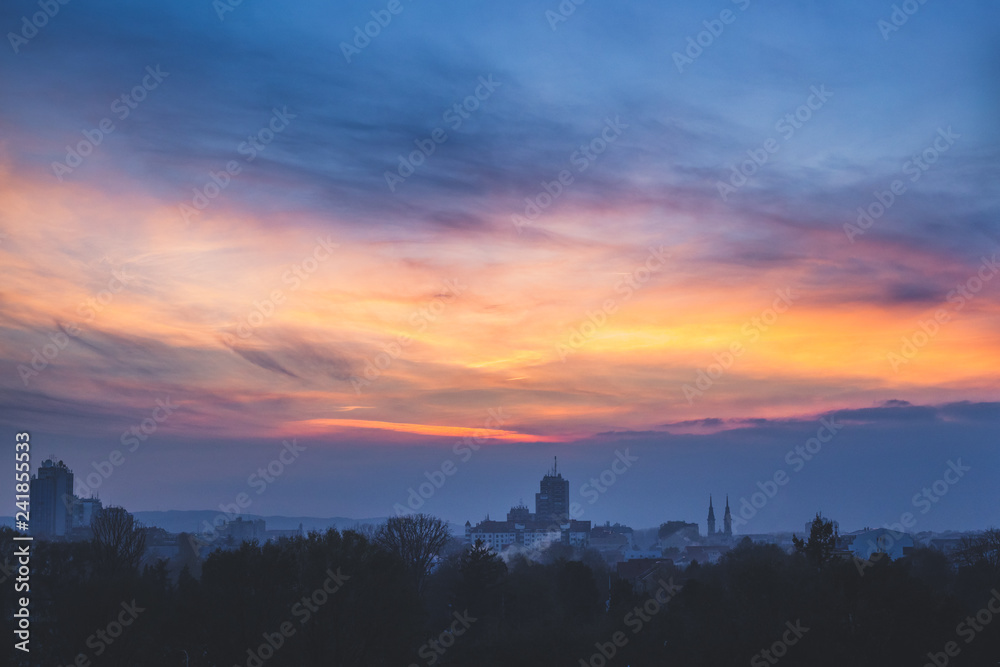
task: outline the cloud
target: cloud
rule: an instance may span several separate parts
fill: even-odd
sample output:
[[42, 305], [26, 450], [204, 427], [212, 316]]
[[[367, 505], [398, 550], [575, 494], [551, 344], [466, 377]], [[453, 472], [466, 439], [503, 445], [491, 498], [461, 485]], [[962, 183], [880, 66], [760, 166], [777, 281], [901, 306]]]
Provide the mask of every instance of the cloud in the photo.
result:
[[289, 377], [298, 378], [298, 376], [286, 369], [269, 354], [258, 350], [242, 349], [237, 346], [232, 346], [231, 349], [237, 354], [252, 364], [266, 370], [283, 374]]

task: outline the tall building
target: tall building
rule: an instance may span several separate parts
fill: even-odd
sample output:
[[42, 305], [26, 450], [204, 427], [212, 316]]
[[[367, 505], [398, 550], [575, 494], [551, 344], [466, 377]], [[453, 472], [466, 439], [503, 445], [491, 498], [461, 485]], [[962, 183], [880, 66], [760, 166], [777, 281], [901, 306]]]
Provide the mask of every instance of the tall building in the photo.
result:
[[716, 531], [716, 522], [713, 505], [712, 504], [712, 498], [710, 494], [710, 502], [707, 520], [707, 535], [710, 536], [714, 535]]
[[89, 498], [76, 498], [73, 503], [72, 508], [73, 526], [76, 528], [82, 528], [89, 527], [94, 517], [100, 513], [103, 508], [101, 500], [95, 497]]
[[569, 519], [569, 482], [557, 472], [557, 460], [552, 470], [544, 476], [540, 484], [540, 490], [536, 495], [536, 512], [532, 514], [523, 503], [511, 508], [505, 521], [493, 521], [488, 517], [474, 526], [468, 521], [465, 525], [465, 540], [468, 545], [480, 540], [498, 552], [513, 545], [529, 548], [545, 547], [555, 542], [575, 546], [588, 546], [592, 522]]
[[507, 516], [507, 522], [526, 523], [533, 521], [533, 517], [530, 512], [529, 508], [522, 503], [517, 506], [512, 507]]
[[255, 540], [262, 544], [266, 539], [266, 524], [264, 519], [243, 519], [243, 517], [239, 517], [230, 521], [226, 521], [218, 530], [224, 541], [228, 542], [228, 538], [232, 538], [232, 544], [237, 547], [244, 542], [251, 542]]
[[35, 476], [31, 479], [30, 486], [31, 531], [33, 535], [51, 537], [64, 537], [72, 527], [72, 521], [74, 477], [73, 473], [61, 460], [57, 463], [49, 458], [42, 463]]
[[563, 478], [557, 471], [557, 458], [552, 471], [544, 476], [540, 484], [540, 491], [536, 495], [536, 501], [535, 520], [541, 522], [545, 521], [562, 522], [569, 520], [569, 481]]
[[732, 537], [732, 518], [727, 495], [726, 498], [726, 505], [724, 515], [724, 535], [727, 537]]

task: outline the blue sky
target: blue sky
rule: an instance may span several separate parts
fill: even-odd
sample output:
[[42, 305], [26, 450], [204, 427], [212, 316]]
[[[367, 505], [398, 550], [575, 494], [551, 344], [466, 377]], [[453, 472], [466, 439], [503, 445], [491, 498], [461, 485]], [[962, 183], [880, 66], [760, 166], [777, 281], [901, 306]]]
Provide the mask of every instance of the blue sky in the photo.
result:
[[[956, 456], [974, 468], [920, 523], [928, 528], [989, 526], [998, 497], [987, 471], [996, 470], [998, 281], [982, 280], [959, 308], [953, 290], [990, 273], [997, 246], [1000, 7], [990, 2], [926, 2], [891, 33], [892, 2], [585, 2], [556, 24], [557, 2], [465, 3], [400, 0], [401, 11], [347, 61], [343, 47], [389, 3], [242, 3], [221, 14], [210, 1], [168, 3], [69, 2], [28, 38], [12, 38], [40, 5], [16, 0], [0, 9], [5, 46], [0, 52], [0, 251], [9, 277], [0, 290], [0, 421], [10, 433], [28, 429], [76, 470], [92, 469], [166, 396], [183, 406], [100, 487], [101, 496], [134, 509], [205, 508], [227, 501], [286, 438], [309, 444], [308, 453], [259, 498], [259, 513], [382, 516], [498, 407], [512, 416], [425, 507], [459, 524], [528, 499], [555, 454], [576, 486], [608, 467], [616, 449], [631, 447], [643, 460], [584, 517], [651, 525], [670, 518], [703, 521], [707, 495], [747, 497], [827, 415], [850, 415], [850, 425], [762, 511], [753, 530], [797, 527], [818, 509], [852, 527], [895, 520]], [[747, 349], [696, 401], [685, 390], [735, 342]], [[793, 289], [795, 303], [750, 341], [743, 326], [767, 313], [777, 291]], [[905, 187], [864, 234], [845, 230], [895, 182]], [[447, 138], [394, 188], [386, 179], [437, 131]], [[614, 286], [637, 275], [653, 248], [671, 258], [626, 296]], [[721, 198], [720, 186], [753, 155], [767, 156], [745, 183]], [[948, 316], [904, 363], [894, 362], [926, 322]], [[66, 156], [89, 137], [100, 137], [77, 167]], [[689, 38], [704, 44], [679, 71], [675, 54], [689, 51]], [[456, 128], [446, 113], [462, 103], [474, 106]], [[61, 334], [67, 342], [52, 358], [34, 357]], [[401, 335], [411, 337], [375, 371], [369, 370]], [[120, 98], [146, 83], [124, 117]], [[601, 148], [583, 163], [573, 158], [587, 145]], [[926, 153], [935, 161], [916, 172], [912, 160]], [[568, 342], [599, 319], [579, 346]], [[788, 131], [788, 113], [807, 118]], [[564, 171], [573, 181], [550, 193]]]

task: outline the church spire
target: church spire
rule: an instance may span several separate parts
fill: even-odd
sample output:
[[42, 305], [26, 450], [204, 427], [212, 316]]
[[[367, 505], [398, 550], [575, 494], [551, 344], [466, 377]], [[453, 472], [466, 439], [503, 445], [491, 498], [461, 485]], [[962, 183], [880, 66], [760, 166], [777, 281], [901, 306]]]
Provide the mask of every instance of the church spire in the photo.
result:
[[710, 503], [707, 521], [707, 532], [708, 536], [714, 535], [716, 531], [716, 521], [714, 512], [714, 508], [712, 502], [712, 498], [710, 494]]
[[728, 537], [732, 537], [732, 519], [727, 493], [726, 500], [726, 505], [724, 515], [724, 534]]

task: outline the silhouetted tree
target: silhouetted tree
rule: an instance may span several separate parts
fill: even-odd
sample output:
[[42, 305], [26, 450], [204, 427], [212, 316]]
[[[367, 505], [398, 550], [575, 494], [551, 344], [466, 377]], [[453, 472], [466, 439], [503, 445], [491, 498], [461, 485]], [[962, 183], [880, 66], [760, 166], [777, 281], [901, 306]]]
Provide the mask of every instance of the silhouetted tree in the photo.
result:
[[995, 572], [1000, 572], [1000, 530], [991, 528], [979, 535], [962, 538], [960, 546], [956, 553], [960, 563], [967, 566], [975, 566], [983, 564]]
[[497, 611], [498, 588], [507, 574], [507, 567], [498, 554], [478, 539], [475, 544], [464, 551], [459, 558], [458, 569], [461, 576], [460, 589], [456, 597], [459, 608], [469, 609], [474, 615], [478, 615]]
[[124, 508], [112, 506], [101, 510], [92, 520], [91, 527], [94, 535], [93, 540], [99, 565], [111, 573], [137, 570], [145, 551], [146, 533], [142, 524], [137, 521]]
[[440, 519], [424, 514], [390, 517], [387, 522], [379, 527], [375, 535], [375, 543], [399, 557], [410, 570], [418, 590], [422, 590], [424, 581], [432, 565], [434, 559], [441, 551], [450, 539], [450, 532], [446, 524]]
[[824, 520], [818, 512], [811, 525], [810, 533], [807, 542], [793, 535], [793, 543], [797, 552], [804, 555], [814, 565], [819, 566], [829, 561], [836, 546], [836, 537], [832, 521]]

